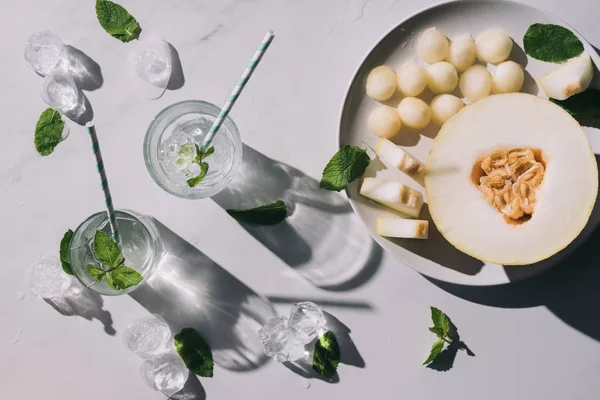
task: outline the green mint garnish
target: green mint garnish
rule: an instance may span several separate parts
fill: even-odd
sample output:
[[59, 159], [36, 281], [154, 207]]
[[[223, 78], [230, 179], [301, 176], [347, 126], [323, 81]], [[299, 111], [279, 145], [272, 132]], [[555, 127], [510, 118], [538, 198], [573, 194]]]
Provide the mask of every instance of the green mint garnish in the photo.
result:
[[63, 271], [70, 275], [74, 275], [70, 264], [69, 251], [69, 247], [71, 239], [73, 235], [73, 231], [69, 229], [64, 235], [60, 243], [60, 248], [59, 255]]
[[112, 36], [124, 42], [128, 42], [133, 39], [137, 38], [141, 30], [139, 25], [135, 18], [129, 14], [127, 10], [118, 4], [107, 0], [96, 0], [96, 13], [98, 21], [104, 30]]
[[572, 96], [565, 100], [550, 99], [550, 100], [564, 109], [574, 117], [583, 117], [600, 118], [600, 90], [590, 88], [581, 93]]
[[312, 368], [319, 374], [327, 377], [331, 377], [335, 374], [340, 361], [341, 354], [340, 353], [340, 348], [336, 336], [330, 331], [328, 331], [319, 338], [315, 345], [314, 354], [313, 352]]
[[365, 172], [371, 161], [365, 149], [359, 147], [347, 145], [340, 149], [331, 159], [323, 171], [320, 187], [327, 190], [340, 191], [346, 188], [350, 182], [361, 177]]
[[429, 355], [423, 365], [433, 362], [442, 351], [444, 347], [445, 343], [451, 343], [453, 339], [450, 326], [450, 321], [447, 315], [435, 307], [430, 307], [431, 311], [431, 318], [434, 326], [429, 328], [429, 331], [435, 334], [439, 338], [432, 347]]
[[91, 264], [86, 267], [86, 271], [98, 282], [105, 278], [109, 287], [114, 290], [124, 290], [128, 288], [139, 284], [143, 279], [142, 275], [136, 271], [126, 266], [122, 265], [125, 261], [117, 244], [111, 236], [102, 231], [98, 230], [95, 234], [94, 241], [94, 253], [97, 259], [101, 261], [104, 266], [108, 267], [108, 271]]
[[64, 123], [58, 111], [48, 107], [40, 116], [37, 122], [34, 137], [34, 144], [36, 149], [40, 155], [45, 156], [51, 154], [55, 148], [60, 142], [62, 139], [62, 133], [64, 129]]
[[523, 39], [525, 53], [538, 60], [556, 63], [565, 61], [579, 55], [584, 51], [584, 47], [581, 41], [568, 29], [558, 25], [536, 23], [529, 27]]
[[241, 222], [254, 225], [273, 225], [282, 222], [287, 216], [287, 207], [283, 201], [279, 200], [277, 202], [267, 205], [245, 210], [240, 210], [230, 209], [226, 210], [227, 213], [238, 221]]
[[183, 328], [181, 332], [174, 336], [174, 343], [177, 351], [188, 369], [195, 374], [202, 377], [212, 377], [213, 375], [214, 364], [211, 349], [197, 331], [192, 328]]
[[200, 174], [193, 178], [187, 180], [189, 187], [194, 187], [200, 183], [205, 177], [209, 169], [208, 163], [202, 161], [209, 156], [214, 153], [214, 145], [204, 151], [200, 147], [200, 146], [196, 144], [196, 155], [192, 161], [193, 162], [199, 165], [200, 169]]

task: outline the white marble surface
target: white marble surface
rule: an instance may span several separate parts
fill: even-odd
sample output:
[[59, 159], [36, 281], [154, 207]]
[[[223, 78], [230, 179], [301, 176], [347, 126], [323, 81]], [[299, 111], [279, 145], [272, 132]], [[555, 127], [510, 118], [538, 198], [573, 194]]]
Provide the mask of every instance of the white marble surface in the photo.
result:
[[[471, 289], [433, 283], [374, 248], [342, 198], [312, 190], [326, 161], [336, 149], [339, 110], [347, 85], [363, 56], [382, 35], [407, 16], [433, 1], [386, 0], [262, 1], [121, 0], [147, 31], [161, 32], [179, 52], [186, 84], [154, 101], [139, 98], [124, 71], [128, 47], [107, 35], [96, 23], [93, 0], [5, 0], [0, 3], [0, 106], [4, 130], [0, 136], [0, 220], [4, 223], [0, 277], [0, 380], [3, 399], [161, 399], [165, 396], [146, 388], [139, 375], [140, 360], [123, 347], [119, 335], [133, 318], [151, 311], [163, 313], [176, 324], [196, 324], [215, 349], [215, 376], [189, 387], [189, 399], [348, 399], [379, 398], [433, 399], [442, 397], [468, 399], [591, 399], [600, 391], [600, 325], [594, 309], [600, 300], [597, 234], [567, 262], [539, 278], [506, 287]], [[92, 104], [115, 204], [152, 215], [191, 245], [181, 257], [195, 257], [192, 267], [183, 268], [175, 286], [163, 276], [163, 285], [154, 292], [147, 287], [131, 296], [96, 299], [76, 308], [80, 316], [63, 315], [28, 291], [28, 267], [38, 254], [56, 254], [62, 233], [104, 206], [86, 131], [72, 123], [70, 136], [50, 157], [40, 158], [31, 144], [35, 121], [45, 106], [38, 93], [42, 80], [24, 66], [23, 47], [28, 35], [43, 28], [52, 30], [101, 65], [103, 86], [86, 94]], [[143, 164], [142, 143], [147, 123], [165, 106], [184, 99], [202, 99], [222, 104], [267, 29], [273, 29], [278, 36], [232, 113], [246, 144], [256, 150], [257, 167], [248, 173], [254, 178], [244, 191], [249, 198], [282, 195], [297, 203], [289, 228], [279, 237], [260, 231], [246, 231], [221, 209], [231, 198], [188, 202], [166, 194], [152, 181]], [[339, 382], [334, 384], [312, 378], [308, 390], [305, 379], [283, 366], [260, 357], [255, 331], [258, 321], [269, 315], [271, 304], [278, 313], [287, 313], [294, 300], [314, 300], [351, 330], [339, 370]], [[449, 372], [437, 372], [421, 365], [433, 340], [427, 332], [430, 304], [447, 311], [476, 357], [469, 357], [461, 350]], [[600, 3], [590, 0], [528, 0], [529, 4], [545, 7], [576, 27], [592, 44], [600, 45], [600, 28], [594, 16], [600, 14]], [[340, 285], [336, 290], [321, 288], [312, 283], [333, 283], [332, 279], [369, 264], [369, 269], [350, 285]], [[283, 235], [292, 237], [294, 245], [280, 246]], [[182, 267], [175, 258], [164, 272]]]

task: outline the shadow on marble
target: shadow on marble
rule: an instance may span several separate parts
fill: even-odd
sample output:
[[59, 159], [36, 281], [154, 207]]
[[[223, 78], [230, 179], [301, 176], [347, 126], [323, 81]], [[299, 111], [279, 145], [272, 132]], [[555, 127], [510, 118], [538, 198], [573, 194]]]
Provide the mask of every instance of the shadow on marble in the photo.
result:
[[181, 62], [178, 51], [175, 48], [171, 43], [168, 43], [170, 53], [171, 57], [171, 76], [167, 84], [167, 90], [177, 90], [183, 87], [185, 83], [185, 77], [183, 71]]
[[197, 249], [159, 222], [155, 220], [160, 236], [164, 242], [166, 252], [156, 273], [143, 285], [129, 295], [151, 313], [162, 315], [175, 335], [187, 326], [196, 329], [210, 345], [215, 363], [221, 367], [235, 371], [249, 371], [262, 366], [267, 360], [258, 337], [257, 332], [267, 320], [275, 315], [274, 309], [268, 301], [256, 293]]
[[277, 296], [267, 296], [267, 298], [271, 303], [278, 304], [286, 304], [293, 305], [298, 302], [303, 301], [310, 301], [316, 304], [321, 307], [344, 308], [349, 309], [370, 311], [373, 309], [371, 305], [365, 302], [348, 300], [338, 301], [326, 299], [318, 299], [312, 298], [308, 299], [304, 297], [300, 298]]
[[63, 113], [65, 116], [74, 122], [79, 125], [84, 126], [89, 122], [93, 121], [94, 114], [92, 106], [87, 97], [81, 91], [81, 97], [82, 101], [76, 107], [71, 110]]
[[80, 90], [91, 91], [99, 89], [103, 84], [103, 78], [100, 66], [92, 59], [79, 49], [69, 45], [65, 45], [67, 55], [68, 67], [68, 71], [75, 81]]
[[196, 375], [191, 372], [183, 389], [170, 397], [169, 396], [169, 400], [206, 400], [207, 396], [203, 386]]
[[[324, 315], [327, 323], [327, 328], [334, 333], [338, 341], [340, 348], [340, 365], [343, 364], [360, 368], [365, 368], [366, 364], [355, 345], [350, 336], [351, 330], [337, 318], [331, 314], [324, 311]], [[306, 346], [310, 349], [307, 356], [304, 359], [293, 362], [284, 362], [283, 365], [291, 371], [302, 377], [309, 379], [318, 379], [330, 383], [338, 383], [340, 380], [339, 373], [330, 378], [321, 375], [312, 369], [312, 362], [314, 345], [318, 339], [316, 339]], [[340, 368], [338, 365], [338, 372]]]
[[63, 315], [68, 316], [79, 316], [90, 321], [96, 319], [103, 324], [105, 333], [115, 336], [116, 332], [113, 326], [113, 321], [110, 312], [103, 308], [103, 298], [97, 293], [84, 287], [76, 278], [72, 278], [72, 282], [69, 288], [65, 292], [62, 297], [50, 299], [44, 299], [44, 301], [53, 307], [57, 311]]
[[272, 226], [254, 226], [242, 223], [243, 228], [288, 265], [313, 284], [326, 290], [339, 291], [351, 290], [364, 284], [374, 276], [378, 269], [383, 256], [382, 250], [371, 238], [361, 222], [353, 213], [348, 200], [337, 193], [319, 189], [319, 182], [295, 168], [269, 158], [245, 144], [243, 150], [243, 161], [238, 174], [227, 188], [211, 198], [223, 209], [247, 209], [283, 200], [288, 208], [288, 218], [282, 223]]

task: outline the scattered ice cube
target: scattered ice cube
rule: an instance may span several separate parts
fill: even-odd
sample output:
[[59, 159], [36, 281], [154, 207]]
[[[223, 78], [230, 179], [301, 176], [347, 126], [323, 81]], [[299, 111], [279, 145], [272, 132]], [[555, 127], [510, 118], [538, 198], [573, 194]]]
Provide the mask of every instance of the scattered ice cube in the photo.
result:
[[193, 139], [196, 143], [202, 143], [205, 137], [214, 123], [214, 119], [210, 119], [202, 116], [198, 118], [191, 120], [181, 124], [175, 128], [175, 131], [184, 133]]
[[62, 269], [59, 259], [55, 257], [46, 257], [42, 256], [37, 258], [32, 267], [30, 273], [30, 286], [32, 291], [43, 298], [50, 299], [63, 296], [65, 292], [71, 284], [72, 277], [66, 274]]
[[305, 356], [304, 344], [297, 340], [297, 332], [292, 328], [288, 327], [288, 319], [284, 317], [271, 318], [260, 330], [258, 334], [263, 346], [266, 356], [274, 357], [277, 362], [293, 361]]
[[73, 111], [77, 108], [82, 106], [82, 96], [73, 78], [68, 73], [58, 73], [47, 77], [46, 77], [43, 82], [41, 94], [44, 101], [50, 106], [64, 113]]
[[42, 31], [34, 34], [29, 37], [25, 47], [25, 58], [29, 66], [42, 76], [47, 76], [59, 71], [66, 71], [67, 54], [61, 38], [49, 31]]
[[181, 390], [184, 386], [189, 374], [189, 371], [179, 356], [174, 352], [168, 352], [143, 362], [140, 370], [142, 377], [147, 385], [152, 388], [161, 392], [169, 397]]
[[168, 325], [164, 319], [157, 315], [150, 315], [138, 318], [129, 324], [123, 335], [123, 342], [127, 348], [142, 358], [149, 359], [166, 350], [171, 340], [171, 331]]
[[171, 76], [172, 67], [171, 54], [169, 46], [166, 40], [159, 38], [151, 38], [137, 41], [131, 53], [131, 59], [135, 73], [144, 82], [154, 87], [141, 86], [144, 96], [151, 98], [157, 98], [161, 96], [166, 89]]
[[159, 160], [165, 172], [172, 181], [187, 185], [186, 181], [200, 174], [200, 168], [197, 164], [192, 162], [196, 155], [196, 150], [195, 143], [190, 136], [181, 131], [176, 131], [160, 143]]
[[295, 304], [292, 308], [289, 319], [288, 326], [294, 329], [297, 333], [297, 340], [304, 344], [308, 344], [323, 332], [320, 332], [326, 323], [322, 310], [314, 303], [309, 301], [304, 301]]

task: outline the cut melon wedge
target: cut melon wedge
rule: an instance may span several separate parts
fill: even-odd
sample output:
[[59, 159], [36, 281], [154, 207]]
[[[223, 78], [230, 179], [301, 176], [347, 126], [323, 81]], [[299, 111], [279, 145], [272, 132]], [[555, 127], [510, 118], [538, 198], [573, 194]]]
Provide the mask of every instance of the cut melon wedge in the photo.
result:
[[429, 222], [425, 220], [417, 220], [387, 217], [377, 217], [376, 231], [378, 235], [388, 237], [418, 239], [428, 239]]
[[425, 165], [407, 152], [387, 139], [381, 139], [375, 148], [375, 151], [383, 161], [397, 168], [424, 187]]
[[582, 92], [588, 88], [593, 78], [593, 65], [589, 54], [584, 54], [570, 60], [565, 64], [541, 78], [540, 83], [547, 96], [559, 100], [565, 100], [571, 96]]
[[[442, 127], [435, 140], [427, 161], [425, 181], [430, 214], [438, 230], [456, 248], [482, 261], [507, 265], [522, 265], [535, 263], [551, 256], [568, 246], [580, 233], [586, 224], [594, 206], [598, 190], [598, 175], [597, 164], [586, 135], [577, 121], [562, 109], [547, 100], [523, 93], [493, 95], [462, 109]], [[484, 192], [493, 194], [510, 187], [501, 195], [488, 197]], [[514, 167], [514, 176], [508, 171]]]
[[398, 182], [377, 178], [364, 178], [359, 193], [364, 196], [374, 201], [401, 213], [414, 218], [418, 218], [422, 207], [424, 203], [422, 194], [418, 191]]

